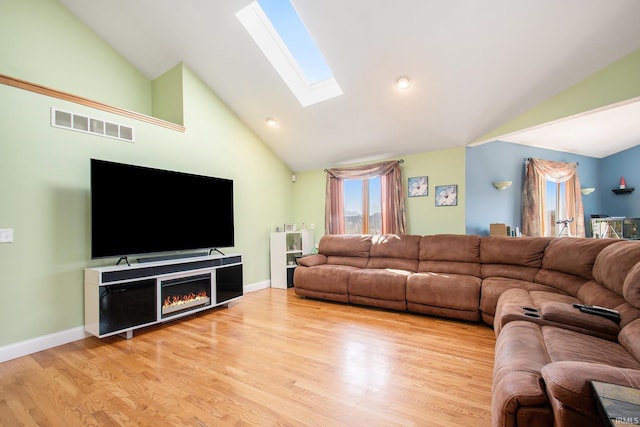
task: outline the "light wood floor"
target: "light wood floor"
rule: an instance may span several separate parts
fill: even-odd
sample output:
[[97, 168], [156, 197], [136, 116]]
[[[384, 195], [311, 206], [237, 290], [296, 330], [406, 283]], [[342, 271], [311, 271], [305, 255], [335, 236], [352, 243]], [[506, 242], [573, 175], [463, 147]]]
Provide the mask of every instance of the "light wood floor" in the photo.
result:
[[302, 298], [290, 290], [266, 289], [246, 295], [230, 308], [218, 308], [166, 324], [137, 331], [130, 341], [116, 336], [103, 339], [89, 338], [0, 364], [0, 425], [77, 426], [114, 426], [118, 425], [179, 426], [249, 425], [264, 426], [484, 426], [490, 424], [491, 382], [495, 337], [488, 326]]

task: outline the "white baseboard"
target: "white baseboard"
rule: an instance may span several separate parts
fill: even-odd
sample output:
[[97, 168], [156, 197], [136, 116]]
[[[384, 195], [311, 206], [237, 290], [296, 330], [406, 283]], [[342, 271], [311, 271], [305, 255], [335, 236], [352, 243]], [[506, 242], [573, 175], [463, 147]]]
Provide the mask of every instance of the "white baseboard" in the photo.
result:
[[[0, 347], [0, 363], [10, 360], [71, 342], [91, 336], [91, 335], [85, 332], [83, 326], [79, 326], [74, 328], [31, 339]], [[270, 280], [259, 282], [243, 287], [244, 293], [253, 292], [270, 287]]]
[[245, 293], [259, 291], [257, 290], [265, 289], [270, 287], [270, 280], [265, 280], [267, 281], [258, 282], [244, 287], [243, 289]]
[[8, 345], [0, 348], [0, 363], [13, 359], [34, 353], [71, 342], [91, 336], [84, 331], [84, 326], [74, 328], [70, 329], [31, 339]]

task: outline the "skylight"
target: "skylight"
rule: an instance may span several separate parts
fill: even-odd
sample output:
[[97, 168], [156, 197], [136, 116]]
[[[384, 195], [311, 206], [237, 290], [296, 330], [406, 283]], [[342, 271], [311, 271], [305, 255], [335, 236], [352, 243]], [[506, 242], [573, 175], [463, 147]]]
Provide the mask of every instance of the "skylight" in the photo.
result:
[[270, 62], [303, 106], [308, 106], [338, 96], [343, 93], [332, 73], [300, 18], [289, 0], [257, 0], [235, 14]]

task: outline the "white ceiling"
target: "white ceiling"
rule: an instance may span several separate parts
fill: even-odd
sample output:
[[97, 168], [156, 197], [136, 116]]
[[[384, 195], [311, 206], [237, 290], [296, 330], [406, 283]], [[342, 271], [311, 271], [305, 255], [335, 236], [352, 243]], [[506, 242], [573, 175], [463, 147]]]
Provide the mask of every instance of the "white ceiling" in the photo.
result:
[[[302, 107], [234, 15], [253, 0], [59, 0], [151, 80], [180, 62], [184, 62], [295, 172], [347, 163], [464, 146], [640, 47], [640, 0], [291, 0], [332, 69], [344, 95], [318, 104]], [[566, 120], [512, 136], [514, 142], [601, 157], [640, 143], [640, 123], [637, 106], [630, 113], [637, 123], [623, 135], [613, 135], [613, 129], [597, 131], [605, 135], [593, 141], [594, 132], [579, 132], [598, 115], [583, 115], [570, 130], [571, 140], [552, 129]], [[415, 80], [409, 90], [402, 92], [394, 88], [393, 79], [406, 74]], [[264, 125], [267, 117], [279, 119], [280, 127], [273, 129]]]

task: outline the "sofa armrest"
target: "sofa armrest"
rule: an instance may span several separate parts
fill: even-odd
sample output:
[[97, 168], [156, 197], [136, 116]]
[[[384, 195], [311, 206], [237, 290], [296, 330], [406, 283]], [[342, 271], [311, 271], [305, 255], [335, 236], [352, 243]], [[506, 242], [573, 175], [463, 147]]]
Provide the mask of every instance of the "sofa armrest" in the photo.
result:
[[597, 405], [589, 381], [593, 380], [631, 387], [640, 388], [640, 369], [622, 368], [601, 364], [585, 362], [566, 361], [552, 362], [541, 369], [542, 375], [550, 400], [556, 400], [565, 407], [583, 415], [597, 417]]
[[311, 267], [324, 264], [327, 264], [328, 259], [325, 255], [319, 254], [314, 254], [306, 256], [296, 259], [297, 264], [302, 266]]
[[540, 311], [543, 319], [552, 322], [572, 326], [583, 329], [587, 331], [591, 331], [611, 337], [615, 339], [620, 331], [618, 324], [612, 320], [599, 316], [582, 312], [571, 304], [563, 302], [543, 302], [540, 306]]

